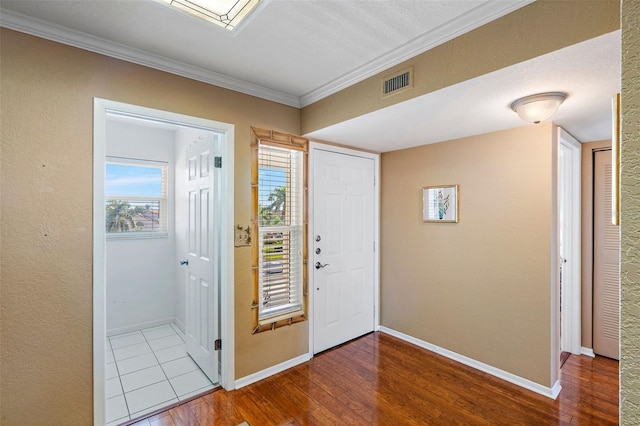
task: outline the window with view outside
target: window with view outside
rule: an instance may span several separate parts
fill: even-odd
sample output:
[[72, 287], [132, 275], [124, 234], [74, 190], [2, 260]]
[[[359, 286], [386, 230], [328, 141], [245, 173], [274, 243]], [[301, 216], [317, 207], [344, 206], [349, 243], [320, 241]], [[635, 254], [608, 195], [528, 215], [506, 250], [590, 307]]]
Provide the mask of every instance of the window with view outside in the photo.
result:
[[106, 191], [105, 219], [107, 235], [130, 235], [163, 236], [167, 234], [166, 194], [167, 167], [165, 163], [138, 162], [130, 161], [124, 162], [108, 161], [106, 165], [105, 185]]
[[258, 217], [259, 255], [259, 319], [263, 320], [302, 310], [303, 286], [303, 261], [302, 257], [303, 219], [303, 152], [261, 145], [258, 150]]

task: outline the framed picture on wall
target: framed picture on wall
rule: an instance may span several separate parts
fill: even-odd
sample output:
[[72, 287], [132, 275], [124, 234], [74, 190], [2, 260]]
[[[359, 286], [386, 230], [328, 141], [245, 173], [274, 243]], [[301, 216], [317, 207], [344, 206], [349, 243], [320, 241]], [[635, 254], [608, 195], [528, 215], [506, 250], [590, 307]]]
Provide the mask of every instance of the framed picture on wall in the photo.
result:
[[458, 185], [444, 185], [442, 186], [431, 186], [423, 187], [423, 222], [433, 222], [458, 223]]

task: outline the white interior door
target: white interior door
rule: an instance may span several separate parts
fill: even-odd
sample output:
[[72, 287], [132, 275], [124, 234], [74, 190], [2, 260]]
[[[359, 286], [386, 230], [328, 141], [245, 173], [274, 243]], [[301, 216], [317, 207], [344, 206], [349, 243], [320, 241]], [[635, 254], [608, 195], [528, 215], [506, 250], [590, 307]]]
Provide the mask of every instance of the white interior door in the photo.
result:
[[218, 306], [219, 284], [218, 245], [216, 241], [216, 203], [214, 161], [214, 138], [218, 135], [210, 134], [200, 140], [194, 141], [187, 149], [186, 155], [188, 176], [186, 185], [188, 218], [187, 223], [187, 254], [188, 268], [186, 284], [185, 329], [187, 351], [213, 383], [218, 383], [218, 353], [214, 347], [215, 341], [218, 337]]
[[313, 278], [313, 339], [314, 353], [322, 351], [372, 331], [374, 327], [374, 258], [375, 254], [374, 241], [375, 232], [374, 225], [375, 206], [374, 199], [374, 177], [375, 165], [373, 159], [319, 150], [314, 152], [313, 191], [313, 201], [312, 262], [310, 268]]
[[581, 346], [581, 205], [581, 144], [562, 129], [558, 129], [559, 141], [559, 180], [558, 184], [559, 210], [559, 233], [560, 297], [561, 351], [570, 352], [574, 354], [580, 354]]

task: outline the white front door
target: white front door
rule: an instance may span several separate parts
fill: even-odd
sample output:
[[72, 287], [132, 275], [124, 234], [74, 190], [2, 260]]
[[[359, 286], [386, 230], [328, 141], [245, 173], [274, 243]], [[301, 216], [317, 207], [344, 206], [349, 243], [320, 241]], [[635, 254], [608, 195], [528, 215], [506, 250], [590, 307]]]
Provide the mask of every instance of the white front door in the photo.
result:
[[187, 352], [214, 384], [218, 382], [218, 353], [214, 348], [215, 341], [218, 337], [219, 275], [217, 258], [218, 244], [216, 238], [216, 225], [217, 221], [214, 158], [214, 138], [219, 136], [210, 132], [206, 137], [192, 143], [187, 149], [186, 155], [188, 176], [186, 186], [188, 204], [187, 237], [187, 253], [188, 269], [186, 286], [185, 328]]
[[373, 159], [320, 150], [315, 150], [314, 154], [313, 189], [313, 228], [310, 249], [312, 254], [310, 268], [313, 278], [313, 337], [314, 353], [325, 350], [372, 331], [374, 327], [374, 259], [375, 255], [374, 240], [375, 233], [374, 224], [375, 207], [374, 194], [374, 180], [375, 164]]

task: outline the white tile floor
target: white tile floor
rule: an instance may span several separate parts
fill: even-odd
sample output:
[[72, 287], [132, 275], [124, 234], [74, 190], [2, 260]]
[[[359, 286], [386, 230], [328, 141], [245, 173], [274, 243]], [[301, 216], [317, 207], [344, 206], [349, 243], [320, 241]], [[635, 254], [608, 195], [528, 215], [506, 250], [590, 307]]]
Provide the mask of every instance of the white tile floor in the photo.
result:
[[106, 418], [108, 426], [120, 424], [215, 387], [187, 353], [182, 332], [175, 324], [170, 324], [109, 337], [106, 343], [107, 350], [106, 381]]

